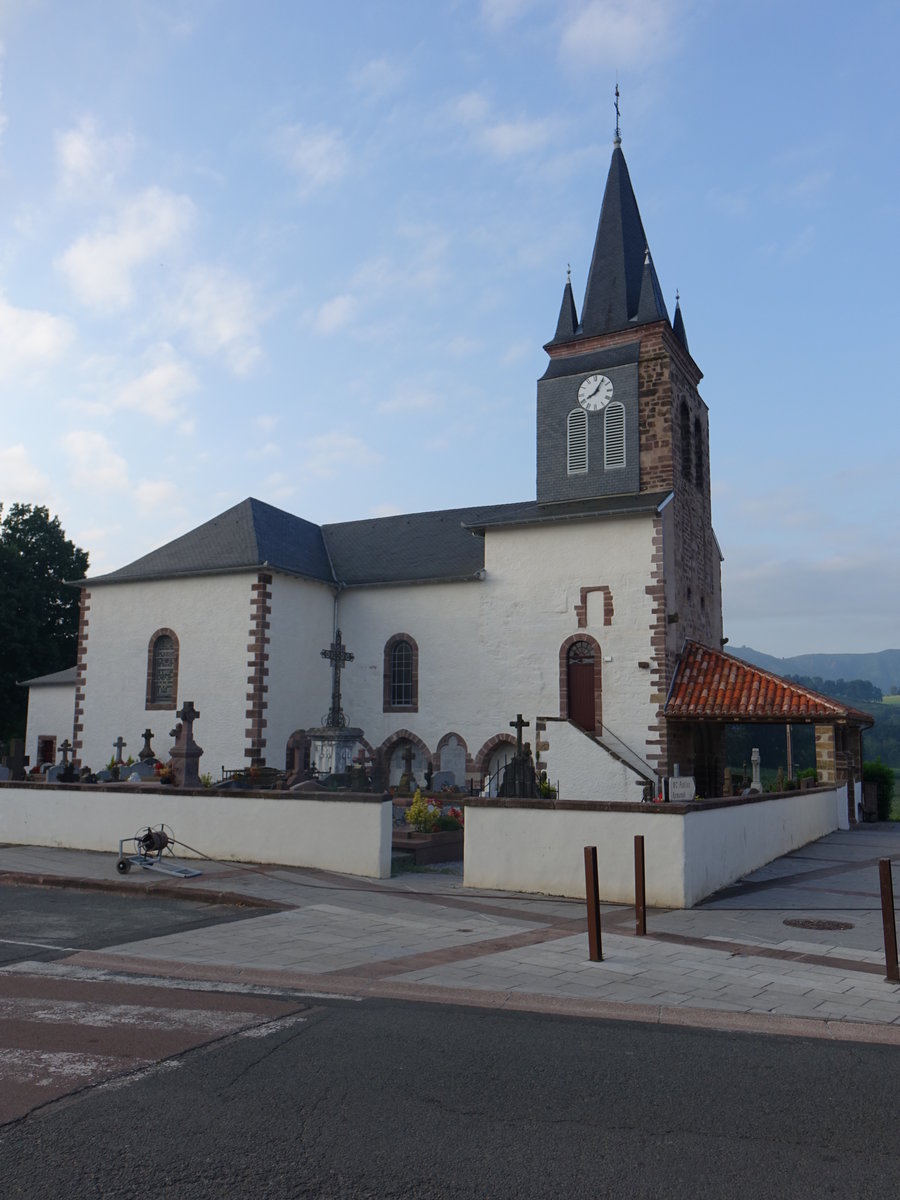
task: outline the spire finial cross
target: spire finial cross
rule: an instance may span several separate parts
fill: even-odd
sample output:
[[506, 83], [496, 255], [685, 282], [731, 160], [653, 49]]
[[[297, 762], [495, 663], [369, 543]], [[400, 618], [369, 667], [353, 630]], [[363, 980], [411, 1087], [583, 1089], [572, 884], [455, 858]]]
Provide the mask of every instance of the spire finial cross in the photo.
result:
[[571, 265], [567, 263], [567, 283], [571, 283]]
[[614, 144], [617, 146], [621, 144], [620, 117], [619, 98], [619, 91], [618, 82], [616, 79], [615, 92], [615, 99], [614, 104], [616, 115], [616, 124]]

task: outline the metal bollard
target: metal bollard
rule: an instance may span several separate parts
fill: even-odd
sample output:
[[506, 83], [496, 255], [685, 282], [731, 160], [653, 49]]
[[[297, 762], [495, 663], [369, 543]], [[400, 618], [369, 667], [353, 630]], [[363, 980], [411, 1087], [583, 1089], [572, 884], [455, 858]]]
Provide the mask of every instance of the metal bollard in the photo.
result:
[[584, 854], [589, 953], [590, 961], [599, 962], [603, 960], [602, 947], [601, 918], [600, 914], [597, 848], [593, 846], [585, 846]]
[[646, 926], [646, 899], [645, 876], [644, 836], [635, 834], [634, 841], [635, 887], [635, 936], [645, 936], [647, 931]]
[[898, 950], [894, 904], [891, 859], [879, 859], [879, 871], [886, 968], [886, 981], [900, 982], [900, 965], [898, 965]]

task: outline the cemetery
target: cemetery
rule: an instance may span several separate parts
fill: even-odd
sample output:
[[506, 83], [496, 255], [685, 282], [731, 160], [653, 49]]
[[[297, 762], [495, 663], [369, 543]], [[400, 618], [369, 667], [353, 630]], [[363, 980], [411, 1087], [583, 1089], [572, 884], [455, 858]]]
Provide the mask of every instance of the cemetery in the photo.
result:
[[[576, 897], [584, 896], [583, 847], [597, 846], [602, 900], [631, 904], [635, 896], [630, 854], [634, 836], [644, 837], [647, 860], [647, 901], [654, 906], [686, 908], [752, 870], [837, 828], [848, 828], [853, 814], [852, 784], [844, 783], [775, 794], [751, 788], [745, 795], [701, 800], [691, 798], [694, 780], [677, 776], [667, 781], [670, 799], [589, 801], [542, 796], [522, 729], [528, 724], [516, 715], [517, 747], [494, 789], [479, 795], [418, 788], [409, 754], [399, 788], [372, 791], [372, 777], [358, 761], [338, 776], [306, 779], [287, 788], [285, 773], [231, 773], [216, 784], [201, 786], [200, 762], [203, 752], [193, 733], [200, 714], [190, 700], [180, 708], [167, 764], [156, 759], [147, 729], [136, 763], [121, 760], [127, 744], [120, 734], [115, 740], [114, 767], [81, 776], [70, 760], [71, 747], [62, 743], [60, 764], [36, 776], [27, 774], [27, 762], [18, 742], [0, 765], [0, 830], [7, 843], [110, 851], [134, 830], [163, 823], [177, 831], [178, 843], [214, 859], [301, 866], [384, 879], [391, 876], [392, 853], [410, 856], [416, 865], [463, 860], [465, 887]], [[161, 782], [160, 766], [173, 777], [170, 783]], [[337, 735], [347, 727], [335, 724], [330, 731]]]

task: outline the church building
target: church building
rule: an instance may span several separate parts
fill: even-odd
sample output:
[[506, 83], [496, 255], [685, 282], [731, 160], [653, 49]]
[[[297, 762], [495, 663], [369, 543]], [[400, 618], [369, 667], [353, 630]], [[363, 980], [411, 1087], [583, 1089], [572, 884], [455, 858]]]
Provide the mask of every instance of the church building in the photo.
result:
[[[363, 753], [383, 784], [396, 784], [409, 768], [420, 783], [429, 768], [457, 786], [482, 788], [515, 747], [518, 714], [538, 765], [566, 799], [639, 800], [668, 775], [693, 775], [701, 795], [721, 795], [720, 730], [696, 698], [669, 719], [666, 704], [684, 693], [679, 664], [691, 679], [723, 669], [720, 552], [711, 522], [708, 410], [698, 391], [701, 372], [690, 353], [679, 303], [669, 319], [618, 135], [615, 140], [581, 312], [567, 280], [536, 398], [536, 497], [518, 502], [316, 525], [252, 497], [118, 571], [84, 580], [72, 732], [77, 761], [99, 769], [118, 735], [139, 748], [141, 730], [152, 728], [157, 755], [166, 759], [177, 710], [190, 699], [201, 714], [193, 732], [205, 751], [201, 767], [214, 776], [255, 763], [301, 773], [307, 765], [326, 772]], [[40, 689], [33, 686], [27, 750], [40, 734]], [[340, 762], [329, 756], [322, 730], [343, 729]]]

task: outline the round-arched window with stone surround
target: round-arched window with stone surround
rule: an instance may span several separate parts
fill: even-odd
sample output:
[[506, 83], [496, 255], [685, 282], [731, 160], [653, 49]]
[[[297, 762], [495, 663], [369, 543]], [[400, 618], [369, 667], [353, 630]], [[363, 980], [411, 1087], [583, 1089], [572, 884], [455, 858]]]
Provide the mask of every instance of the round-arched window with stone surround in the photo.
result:
[[174, 710], [176, 706], [178, 679], [179, 645], [177, 637], [171, 629], [159, 629], [152, 635], [148, 648], [148, 663], [146, 705], [147, 709]]

